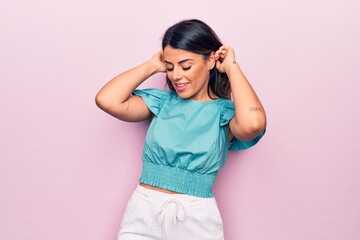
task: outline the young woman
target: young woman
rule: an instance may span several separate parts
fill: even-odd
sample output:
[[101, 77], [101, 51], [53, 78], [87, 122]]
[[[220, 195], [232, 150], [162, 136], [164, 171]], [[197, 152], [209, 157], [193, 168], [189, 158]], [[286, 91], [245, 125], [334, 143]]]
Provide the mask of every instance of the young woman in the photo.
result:
[[[223, 45], [213, 30], [201, 20], [191, 19], [182, 21], [168, 28], [162, 40], [162, 50], [158, 52], [148, 61], [115, 77], [100, 90], [96, 97], [96, 103], [102, 110], [123, 121], [135, 122], [147, 120], [151, 121], [146, 137], [143, 152], [143, 167], [139, 185], [130, 198], [123, 218], [117, 240], [150, 239], [198, 239], [224, 239], [222, 220], [212, 191], [212, 187], [219, 169], [224, 165], [229, 149], [236, 150], [246, 149], [256, 144], [265, 132], [266, 118], [264, 109], [256, 94], [239, 67], [234, 51], [230, 46]], [[170, 90], [148, 89], [141, 90], [136, 88], [151, 76], [160, 72], [166, 72], [166, 80]]]

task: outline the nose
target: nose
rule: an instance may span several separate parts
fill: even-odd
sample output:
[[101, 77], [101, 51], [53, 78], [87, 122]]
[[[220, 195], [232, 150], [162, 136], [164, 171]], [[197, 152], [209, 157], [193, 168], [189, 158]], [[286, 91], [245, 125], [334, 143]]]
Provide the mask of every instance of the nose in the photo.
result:
[[176, 67], [175, 66], [172, 72], [172, 78], [173, 80], [177, 80], [181, 79], [183, 75], [182, 76], [182, 72], [181, 69], [180, 69]]

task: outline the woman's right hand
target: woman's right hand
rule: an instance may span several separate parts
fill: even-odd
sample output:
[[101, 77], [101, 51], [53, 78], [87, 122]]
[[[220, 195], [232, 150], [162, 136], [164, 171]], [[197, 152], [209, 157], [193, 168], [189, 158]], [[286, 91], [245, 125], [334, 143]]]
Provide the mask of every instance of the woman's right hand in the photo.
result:
[[156, 68], [156, 72], [166, 72], [167, 70], [166, 65], [163, 58], [163, 51], [161, 50], [157, 52], [150, 60], [155, 70]]

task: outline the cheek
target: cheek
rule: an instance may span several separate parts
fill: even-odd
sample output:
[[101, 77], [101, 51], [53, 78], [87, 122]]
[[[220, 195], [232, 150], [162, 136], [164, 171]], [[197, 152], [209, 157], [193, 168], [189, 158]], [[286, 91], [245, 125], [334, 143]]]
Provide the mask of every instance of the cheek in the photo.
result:
[[166, 75], [167, 79], [171, 81], [172, 81], [173, 77], [172, 79], [173, 75], [172, 72], [167, 72]]
[[206, 68], [200, 67], [196, 68], [195, 68], [187, 72], [186, 75], [188, 79], [193, 80], [204, 81], [209, 79], [209, 73], [210, 72], [206, 71]]
[[204, 82], [208, 82], [209, 80], [209, 71], [206, 70], [206, 68], [203, 68], [199, 69], [196, 73], [196, 78], [197, 78], [199, 82], [203, 83]]

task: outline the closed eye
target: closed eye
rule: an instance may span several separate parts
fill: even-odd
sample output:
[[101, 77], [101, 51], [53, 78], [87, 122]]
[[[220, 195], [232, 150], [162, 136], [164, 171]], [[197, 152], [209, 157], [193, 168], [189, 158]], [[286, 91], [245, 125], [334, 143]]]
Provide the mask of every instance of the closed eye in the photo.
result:
[[[185, 68], [183, 67], [182, 69], [185, 71], [189, 70], [190, 68], [191, 70], [191, 66]], [[169, 72], [173, 70], [173, 68], [167, 68], [168, 73]]]

